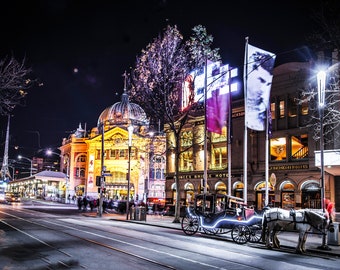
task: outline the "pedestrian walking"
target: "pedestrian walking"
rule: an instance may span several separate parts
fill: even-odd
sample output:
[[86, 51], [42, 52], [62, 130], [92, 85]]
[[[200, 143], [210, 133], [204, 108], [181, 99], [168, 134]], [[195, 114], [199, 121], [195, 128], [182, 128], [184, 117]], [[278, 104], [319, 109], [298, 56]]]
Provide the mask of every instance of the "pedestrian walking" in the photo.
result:
[[77, 199], [78, 210], [80, 211], [82, 207], [82, 198], [79, 196]]
[[83, 210], [86, 211], [87, 210], [88, 200], [86, 196], [84, 196], [83, 199], [83, 208], [84, 206]]

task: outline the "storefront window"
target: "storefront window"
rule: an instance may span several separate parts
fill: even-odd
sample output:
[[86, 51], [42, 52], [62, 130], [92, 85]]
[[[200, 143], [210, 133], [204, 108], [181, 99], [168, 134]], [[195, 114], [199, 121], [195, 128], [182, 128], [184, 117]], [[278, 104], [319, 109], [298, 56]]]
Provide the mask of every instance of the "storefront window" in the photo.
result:
[[290, 181], [286, 181], [281, 184], [281, 196], [282, 208], [287, 209], [291, 209], [295, 207], [295, 203], [294, 186]]
[[[266, 185], [265, 181], [261, 181], [263, 182], [259, 182], [255, 187], [256, 197], [256, 207], [255, 205], [256, 210], [262, 210], [266, 205], [265, 206], [266, 198]], [[272, 185], [268, 182], [268, 205], [272, 207], [275, 206], [275, 198], [274, 189]]]
[[310, 180], [305, 182], [302, 186], [302, 208], [322, 209], [321, 208], [321, 191], [319, 183], [316, 181]]

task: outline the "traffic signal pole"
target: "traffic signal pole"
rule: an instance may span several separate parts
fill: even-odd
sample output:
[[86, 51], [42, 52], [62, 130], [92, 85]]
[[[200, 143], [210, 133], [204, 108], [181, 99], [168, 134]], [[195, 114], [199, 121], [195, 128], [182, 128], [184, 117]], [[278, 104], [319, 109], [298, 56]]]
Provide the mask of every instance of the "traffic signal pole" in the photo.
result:
[[102, 122], [101, 125], [101, 133], [102, 137], [101, 152], [101, 170], [100, 183], [100, 187], [98, 213], [99, 217], [102, 217], [103, 207], [103, 191], [105, 182], [104, 181], [104, 169], [105, 171], [104, 164], [104, 126]]

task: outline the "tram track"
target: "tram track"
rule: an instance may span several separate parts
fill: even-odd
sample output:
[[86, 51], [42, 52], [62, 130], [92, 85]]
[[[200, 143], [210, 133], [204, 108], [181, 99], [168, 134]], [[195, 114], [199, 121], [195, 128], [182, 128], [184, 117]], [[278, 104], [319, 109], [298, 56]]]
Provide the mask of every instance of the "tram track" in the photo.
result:
[[[102, 243], [98, 241], [95, 241], [89, 238], [83, 237], [78, 236], [74, 234], [68, 233], [60, 229], [61, 230], [57, 230], [59, 232], [78, 239], [107, 249], [116, 251], [124, 254], [159, 266], [165, 269], [177, 269], [171, 266], [161, 263], [139, 255], [124, 251], [124, 250]], [[53, 246], [42, 240], [37, 236], [26, 232], [18, 228], [3, 220], [0, 220], [1, 223], [22, 234], [38, 242], [46, 247], [50, 248], [58, 252], [67, 257], [72, 258], [72, 255], [60, 249]], [[13, 219], [14, 218], [19, 219], [22, 221], [26, 222], [51, 230], [56, 231], [56, 227], [52, 229], [52, 228], [46, 225], [30, 220], [6, 213], [0, 211], [1, 213], [9, 216]], [[58, 265], [63, 267], [70, 268], [78, 264], [73, 260], [66, 260], [62, 261], [58, 260]], [[51, 263], [45, 259], [41, 259], [46, 262], [48, 268], [52, 267]], [[54, 223], [52, 223], [56, 226], [60, 226], [65, 227], [65, 226]], [[86, 269], [87, 267], [83, 265], [81, 268]], [[54, 269], [55, 265], [54, 267], [50, 269]]]
[[[8, 215], [12, 220], [15, 218], [19, 219], [22, 221], [42, 227], [49, 230], [58, 231], [58, 232], [73, 238], [77, 238], [77, 239], [105, 249], [117, 252], [122, 253], [131, 257], [151, 263], [158, 266], [162, 269], [177, 269], [170, 265], [139, 255], [139, 254], [130, 252], [99, 240], [94, 240], [90, 237], [79, 236], [76, 231], [94, 236], [98, 238], [104, 239], [108, 239], [112, 240], [113, 238], [98, 234], [98, 232], [107, 233], [106, 231], [97, 229], [96, 233], [89, 232], [87, 229], [93, 229], [93, 226], [87, 226], [84, 224], [78, 224], [78, 226], [70, 226], [63, 224], [59, 224], [56, 219], [50, 221], [42, 219], [40, 223], [34, 220], [18, 217], [14, 215], [2, 212], [4, 214]], [[225, 265], [234, 265], [235, 269], [237, 269], [236, 265], [245, 269], [260, 269], [262, 268], [251, 267], [245, 263], [236, 263], [230, 260], [222, 259], [220, 257], [216, 257], [215, 260], [223, 260]], [[64, 254], [62, 250], [51, 245], [47, 243], [40, 239], [37, 235], [33, 235], [26, 233], [24, 234], [38, 241], [44, 243], [46, 247], [53, 248], [55, 251], [63, 253], [65, 256], [72, 258], [72, 255], [68, 254]], [[172, 256], [178, 260], [183, 260], [190, 261], [194, 264], [205, 264], [194, 260], [189, 257], [181, 257], [176, 255], [166, 254]], [[182, 249], [182, 251], [179, 247], [175, 247], [180, 253], [185, 252], [193, 252], [186, 249]], [[207, 268], [224, 269], [222, 268], [207, 264]], [[153, 245], [160, 244], [155, 241], [145, 240], [144, 240]], [[174, 247], [170, 245], [162, 244], [163, 248], [174, 248]], [[129, 236], [132, 242], [139, 239], [137, 237]], [[6, 222], [8, 226], [11, 226], [19, 232], [23, 231], [13, 226]], [[165, 253], [155, 249], [151, 252], [158, 252], [162, 255], [165, 255]], [[127, 237], [127, 234], [120, 234], [116, 232], [115, 235], [119, 236]], [[206, 256], [206, 254], [202, 253], [200, 254], [195, 254], [195, 256]], [[66, 232], [64, 229], [71, 230], [71, 232]], [[87, 267], [83, 265], [81, 266], [84, 270]], [[81, 229], [75, 228], [81, 225]], [[64, 263], [67, 267], [67, 263]], [[3, 220], [0, 222], [4, 222]], [[127, 242], [123, 243], [126, 244]]]
[[[219, 243], [220, 249], [212, 247], [213, 243], [201, 250], [189, 249], [173, 243], [158, 240], [164, 238], [162, 231], [155, 233], [154, 237], [148, 238], [147, 233], [143, 228], [142, 224], [129, 223], [117, 221], [85, 218], [81, 216], [60, 216], [38, 212], [31, 210], [14, 209], [20, 215], [25, 214], [25, 218], [1, 210], [0, 213], [7, 216], [6, 220], [0, 220], [10, 224], [17, 219], [62, 234], [72, 241], [76, 241], [85, 245], [93, 245], [94, 249], [101, 249], [113, 255], [117, 253], [123, 254], [141, 263], [142, 261], [157, 266], [157, 269], [183, 269], [183, 268], [173, 265], [171, 260], [181, 261], [192, 264], [193, 266], [197, 265], [198, 269], [265, 269], [249, 262], [246, 254], [238, 249], [239, 246], [224, 237], [201, 234], [199, 237], [188, 237], [183, 235], [175, 229], [167, 228], [162, 228], [168, 230], [173, 230], [175, 235], [171, 242], [184, 240], [181, 238], [192, 239], [193, 244], [201, 242], [202, 238], [211, 238], [222, 240], [227, 244]], [[66, 268], [71, 268], [78, 267], [82, 269], [90, 269], [87, 265], [76, 260], [73, 254], [62, 254], [63, 250], [46, 241], [46, 247], [53, 248], [56, 252], [60, 252], [65, 258], [60, 260], [56, 263], [51, 262], [42, 257], [46, 264], [51, 266], [51, 269], [57, 269], [56, 265]], [[260, 244], [249, 244], [245, 245], [256, 250], [264, 250], [265, 248]], [[154, 257], [146, 256], [142, 256], [140, 250], [143, 250], [159, 255]], [[275, 251], [271, 254], [261, 255], [261, 257], [269, 260], [273, 260]], [[294, 253], [292, 250], [286, 249], [276, 251], [287, 253]], [[43, 241], [36, 233], [31, 235], [37, 239]], [[162, 257], [170, 257], [170, 263], [163, 260]], [[203, 258], [207, 258], [209, 255], [209, 261], [214, 263], [206, 263]], [[249, 254], [249, 258], [254, 257], [254, 254]], [[329, 259], [329, 257], [324, 257], [320, 255], [320, 258]], [[236, 248], [229, 247], [232, 245]], [[143, 240], [143, 244], [139, 243]], [[210, 253], [205, 252], [209, 250]]]

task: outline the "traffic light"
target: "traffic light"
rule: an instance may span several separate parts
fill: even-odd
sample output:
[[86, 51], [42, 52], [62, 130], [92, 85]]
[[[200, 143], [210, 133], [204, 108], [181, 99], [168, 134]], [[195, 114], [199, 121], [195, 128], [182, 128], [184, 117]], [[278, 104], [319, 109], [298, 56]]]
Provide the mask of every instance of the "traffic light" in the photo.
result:
[[[96, 176], [96, 186], [101, 187], [101, 176]], [[103, 177], [103, 182], [105, 182], [105, 177]]]
[[96, 176], [96, 186], [100, 187], [101, 185], [101, 176]]

